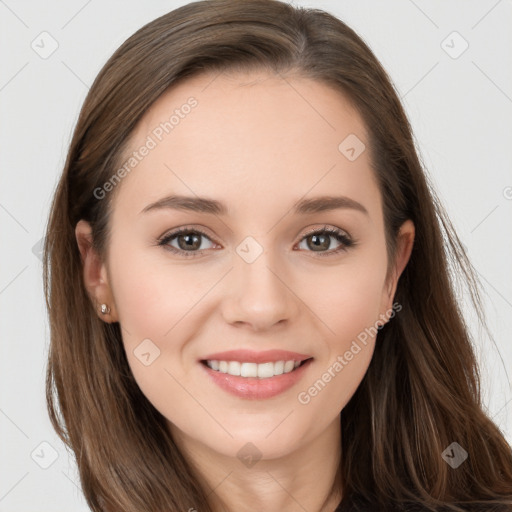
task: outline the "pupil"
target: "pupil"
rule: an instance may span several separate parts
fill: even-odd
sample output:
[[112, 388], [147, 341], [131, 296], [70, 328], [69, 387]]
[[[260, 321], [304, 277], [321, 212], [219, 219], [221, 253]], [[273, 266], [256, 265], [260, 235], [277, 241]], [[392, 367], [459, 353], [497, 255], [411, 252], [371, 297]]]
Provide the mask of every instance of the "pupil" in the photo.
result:
[[187, 235], [183, 235], [183, 237], [186, 241], [185, 242], [185, 247], [188, 248], [199, 248], [197, 247], [201, 244], [196, 243], [199, 241], [199, 236], [195, 235], [185, 234]]
[[[329, 245], [329, 237], [325, 235], [312, 235], [313, 241], [313, 247], [316, 248], [322, 248], [322, 247], [327, 249]], [[320, 239], [324, 239], [324, 243], [321, 242]]]

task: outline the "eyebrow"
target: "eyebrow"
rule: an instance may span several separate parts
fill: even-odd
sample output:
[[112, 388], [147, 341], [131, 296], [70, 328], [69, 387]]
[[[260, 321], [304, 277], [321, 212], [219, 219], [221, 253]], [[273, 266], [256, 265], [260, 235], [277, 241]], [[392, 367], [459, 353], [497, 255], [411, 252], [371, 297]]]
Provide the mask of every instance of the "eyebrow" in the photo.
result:
[[[139, 214], [165, 209], [172, 209], [217, 215], [227, 215], [227, 207], [222, 203], [216, 200], [203, 197], [197, 197], [178, 195], [170, 195], [148, 205]], [[369, 216], [367, 209], [360, 203], [346, 196], [322, 196], [314, 198], [304, 199], [297, 202], [293, 205], [294, 214], [310, 214], [338, 209], [352, 209]]]

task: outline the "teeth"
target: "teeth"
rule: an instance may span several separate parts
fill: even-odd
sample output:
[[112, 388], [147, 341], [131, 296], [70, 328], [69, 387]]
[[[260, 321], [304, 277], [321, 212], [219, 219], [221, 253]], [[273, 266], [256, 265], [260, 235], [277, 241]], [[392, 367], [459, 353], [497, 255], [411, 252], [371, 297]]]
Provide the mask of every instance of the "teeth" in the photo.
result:
[[261, 379], [269, 378], [275, 376], [285, 373], [289, 373], [299, 366], [301, 362], [292, 360], [286, 361], [269, 362], [260, 364], [247, 362], [209, 360], [206, 363], [208, 367], [214, 370], [236, 376], [249, 377], [257, 377]]
[[225, 373], [228, 373], [232, 375], [239, 376], [241, 373], [241, 364], [238, 362], [234, 361], [230, 361], [227, 367], [227, 372]]

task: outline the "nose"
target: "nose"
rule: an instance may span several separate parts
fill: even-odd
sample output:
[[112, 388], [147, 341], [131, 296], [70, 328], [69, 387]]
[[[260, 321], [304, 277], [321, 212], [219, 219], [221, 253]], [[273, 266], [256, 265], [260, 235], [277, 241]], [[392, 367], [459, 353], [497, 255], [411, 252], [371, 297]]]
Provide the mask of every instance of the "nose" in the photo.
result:
[[233, 325], [245, 325], [254, 331], [262, 331], [267, 330], [278, 324], [286, 324], [293, 320], [299, 312], [298, 298], [293, 291], [293, 283], [290, 283], [289, 273], [284, 272], [282, 264], [277, 265], [269, 256], [269, 252], [265, 250], [255, 261], [249, 263], [235, 253], [234, 262], [234, 267], [225, 286], [225, 297], [222, 303], [222, 313], [226, 322]]

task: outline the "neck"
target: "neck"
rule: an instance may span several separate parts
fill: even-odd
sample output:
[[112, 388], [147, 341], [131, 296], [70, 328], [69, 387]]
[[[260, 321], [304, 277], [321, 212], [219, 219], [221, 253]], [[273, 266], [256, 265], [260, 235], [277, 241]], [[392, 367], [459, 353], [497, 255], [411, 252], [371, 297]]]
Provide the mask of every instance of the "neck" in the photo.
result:
[[338, 416], [326, 430], [315, 438], [298, 446], [294, 451], [277, 458], [265, 459], [264, 455], [253, 465], [246, 467], [238, 458], [228, 457], [188, 437], [181, 431], [171, 425], [172, 435], [185, 457], [193, 463], [209, 487], [209, 500], [215, 512], [251, 512], [255, 510], [264, 510], [270, 512], [280, 512], [284, 510], [291, 512], [334, 512], [342, 497], [340, 482], [336, 479], [341, 457], [341, 431]]

